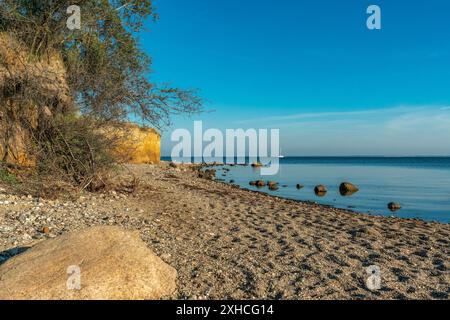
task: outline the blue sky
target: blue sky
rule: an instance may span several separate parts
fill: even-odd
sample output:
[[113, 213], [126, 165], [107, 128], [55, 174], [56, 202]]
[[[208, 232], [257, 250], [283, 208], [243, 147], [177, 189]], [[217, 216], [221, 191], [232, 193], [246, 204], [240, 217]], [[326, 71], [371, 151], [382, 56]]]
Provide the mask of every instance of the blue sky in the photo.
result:
[[[148, 22], [148, 31], [140, 35], [143, 48], [153, 57], [153, 80], [187, 88], [198, 88], [207, 101], [206, 108], [212, 111], [189, 119], [175, 117], [173, 126], [163, 133], [162, 153], [167, 156], [171, 151], [170, 132], [175, 128], [193, 128], [193, 120], [202, 120], [205, 128], [279, 128], [283, 153], [287, 155], [450, 155], [450, 2], [443, 0], [416, 1], [409, 0], [381, 1], [348, 0], [344, 1], [260, 0], [153, 0], [161, 19], [155, 23]], [[366, 8], [372, 4], [380, 5], [382, 12], [382, 29], [370, 31], [366, 26]]]

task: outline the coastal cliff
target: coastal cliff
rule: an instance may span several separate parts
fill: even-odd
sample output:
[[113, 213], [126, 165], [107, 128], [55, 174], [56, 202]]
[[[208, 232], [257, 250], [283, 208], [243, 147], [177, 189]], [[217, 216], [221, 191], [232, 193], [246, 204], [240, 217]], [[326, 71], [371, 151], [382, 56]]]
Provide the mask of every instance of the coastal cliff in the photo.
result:
[[[67, 82], [67, 75], [61, 55], [51, 51], [43, 57], [30, 59], [28, 49], [6, 33], [0, 33], [0, 93], [1, 97], [0, 120], [0, 161], [23, 166], [35, 166], [34, 156], [30, 154], [30, 146], [31, 140], [30, 129], [36, 129], [42, 119], [50, 120], [57, 114], [67, 114], [67, 110], [74, 107]], [[120, 158], [129, 163], [140, 164], [159, 163], [160, 153], [160, 135], [153, 129], [142, 128], [133, 124], [127, 124], [117, 133], [122, 139], [117, 151]], [[27, 97], [32, 97], [45, 102], [38, 106], [32, 101], [25, 103], [21, 100], [25, 96], [24, 91]]]
[[[116, 151], [118, 157], [122, 162], [132, 164], [158, 164], [160, 161], [160, 134], [155, 130], [151, 128], [142, 128], [133, 124], [128, 124], [125, 129], [119, 130], [118, 134], [122, 139]], [[27, 142], [30, 138], [29, 135], [18, 123], [13, 126], [9, 125], [9, 128], [3, 125], [0, 126], [0, 161], [23, 166], [33, 166], [35, 163], [34, 158], [27, 153]]]
[[[39, 59], [31, 59], [28, 50], [11, 36], [5, 33], [0, 33], [0, 101], [1, 105], [0, 112], [0, 161], [23, 165], [31, 165], [35, 162], [28, 154], [28, 144], [31, 140], [27, 129], [36, 128], [41, 118], [51, 116], [72, 104], [68, 86], [66, 81], [67, 76], [61, 56], [54, 52], [49, 52], [46, 56]], [[31, 96], [38, 100], [47, 102], [40, 107], [28, 99], [24, 102], [25, 96]]]
[[123, 139], [117, 150], [118, 153], [123, 162], [131, 164], [158, 164], [160, 161], [160, 134], [155, 130], [151, 128], [143, 128], [133, 124], [129, 124], [124, 129], [119, 132], [119, 134]]

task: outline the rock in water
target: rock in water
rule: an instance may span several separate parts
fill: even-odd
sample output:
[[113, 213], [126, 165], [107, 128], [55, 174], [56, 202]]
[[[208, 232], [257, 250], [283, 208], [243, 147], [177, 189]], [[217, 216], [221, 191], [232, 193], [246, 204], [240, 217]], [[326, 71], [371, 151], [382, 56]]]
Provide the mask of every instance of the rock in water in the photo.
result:
[[325, 196], [325, 195], [327, 192], [327, 188], [323, 185], [320, 185], [316, 186], [314, 190], [316, 195], [321, 197]]
[[0, 266], [0, 299], [39, 299], [63, 300], [84, 299], [102, 300], [117, 299], [122, 300], [171, 298], [176, 289], [176, 270], [165, 263], [151, 251], [141, 239], [138, 232], [127, 231], [116, 227], [94, 227], [81, 231], [68, 233], [56, 238], [43, 241], [25, 252], [10, 259]]
[[342, 182], [339, 189], [341, 195], [344, 196], [350, 196], [359, 191], [358, 187], [357, 187], [351, 183], [347, 182]]
[[392, 202], [388, 204], [388, 209], [393, 212], [397, 211], [401, 209], [401, 205], [398, 203]]
[[260, 180], [256, 181], [256, 186], [258, 187], [262, 187], [266, 186], [266, 184], [263, 180]]

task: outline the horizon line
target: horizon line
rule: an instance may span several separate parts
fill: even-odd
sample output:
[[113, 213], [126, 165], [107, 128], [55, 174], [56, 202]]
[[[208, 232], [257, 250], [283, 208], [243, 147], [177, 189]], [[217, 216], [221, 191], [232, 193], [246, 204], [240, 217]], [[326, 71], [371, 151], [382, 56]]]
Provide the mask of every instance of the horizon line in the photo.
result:
[[[308, 155], [288, 156], [284, 156], [284, 159], [289, 158], [345, 158], [362, 158], [360, 157], [369, 158], [450, 158], [450, 154], [448, 155]], [[171, 158], [171, 156], [169, 155], [161, 155], [160, 158]], [[244, 157], [248, 159], [249, 156]], [[269, 157], [264, 157], [267, 158], [271, 158]], [[211, 157], [209, 158], [213, 158], [215, 157]]]

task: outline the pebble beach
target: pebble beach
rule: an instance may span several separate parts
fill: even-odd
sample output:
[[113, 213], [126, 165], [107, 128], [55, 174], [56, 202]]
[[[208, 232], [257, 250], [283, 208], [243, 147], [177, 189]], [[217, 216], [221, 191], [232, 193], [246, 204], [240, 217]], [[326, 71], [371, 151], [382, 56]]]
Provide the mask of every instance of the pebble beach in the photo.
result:
[[[113, 190], [98, 194], [83, 193], [72, 199], [47, 199], [13, 193], [5, 186], [0, 187], [0, 264], [36, 243], [69, 232], [100, 225], [112, 225], [139, 231], [141, 237], [151, 250], [178, 272], [176, 292], [171, 299], [448, 299], [450, 292], [450, 224], [391, 217], [378, 217], [313, 203], [290, 200], [240, 188], [230, 184], [199, 177], [198, 167], [184, 165], [172, 166], [164, 162], [159, 165], [131, 165], [116, 178], [120, 180], [138, 176], [140, 183], [133, 193]], [[369, 266], [377, 266], [380, 271], [380, 287], [374, 290], [367, 287], [368, 271]]]

